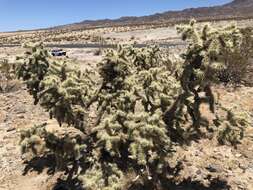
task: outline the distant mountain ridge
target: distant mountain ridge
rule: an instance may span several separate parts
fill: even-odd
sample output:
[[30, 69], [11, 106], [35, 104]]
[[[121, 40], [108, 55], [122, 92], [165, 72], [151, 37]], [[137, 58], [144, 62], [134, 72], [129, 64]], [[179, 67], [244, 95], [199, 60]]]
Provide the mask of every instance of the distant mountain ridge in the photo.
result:
[[231, 2], [224, 5], [218, 6], [209, 7], [191, 8], [185, 9], [181, 11], [169, 11], [155, 14], [147, 16], [135, 17], [122, 17], [118, 19], [89, 20], [86, 20], [81, 22], [62, 26], [55, 27], [53, 28], [60, 29], [77, 29], [99, 27], [119, 26], [126, 25], [133, 25], [152, 24], [171, 23], [175, 23], [188, 20], [192, 18], [199, 20], [215, 20], [230, 19], [234, 19], [253, 18], [253, 0], [235, 0]]

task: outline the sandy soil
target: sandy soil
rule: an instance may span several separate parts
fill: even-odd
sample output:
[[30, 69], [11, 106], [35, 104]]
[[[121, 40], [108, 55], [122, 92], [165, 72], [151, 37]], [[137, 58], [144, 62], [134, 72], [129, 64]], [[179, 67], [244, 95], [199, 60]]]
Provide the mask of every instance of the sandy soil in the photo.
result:
[[25, 176], [22, 175], [24, 168], [23, 162], [21, 158], [19, 144], [19, 130], [29, 126], [36, 123], [47, 121], [47, 115], [43, 112], [41, 108], [32, 104], [33, 103], [32, 98], [28, 95], [24, 89], [20, 89], [17, 91], [6, 94], [0, 94], [0, 116], [1, 114], [0, 123], [0, 171], [1, 169], [0, 178], [0, 190], [19, 190], [17, 189], [25, 190], [40, 189], [40, 185], [44, 178], [43, 176], [36, 176], [31, 173], [29, 175]]

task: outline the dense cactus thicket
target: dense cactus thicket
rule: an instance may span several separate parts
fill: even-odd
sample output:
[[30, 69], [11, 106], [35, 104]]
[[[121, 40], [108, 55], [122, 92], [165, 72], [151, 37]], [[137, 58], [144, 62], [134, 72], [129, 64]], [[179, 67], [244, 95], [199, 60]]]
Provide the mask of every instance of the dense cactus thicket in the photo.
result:
[[234, 53], [228, 53], [226, 56], [226, 61], [225, 68], [219, 73], [219, 77], [220, 81], [230, 83], [238, 84], [242, 83], [247, 85], [251, 83], [251, 81], [248, 81], [247, 77], [250, 75], [249, 70], [253, 69], [252, 68], [253, 45], [253, 34], [252, 32], [253, 30], [249, 28], [244, 28], [246, 29], [241, 29], [242, 37], [242, 42], [239, 47], [238, 45], [236, 48], [233, 52]]
[[[213, 75], [217, 79], [222, 82], [229, 83], [241, 83], [245, 77], [249, 68], [252, 64], [249, 59], [252, 57], [253, 42], [252, 41], [252, 29], [248, 28], [244, 29], [240, 29], [234, 25], [225, 28], [219, 29], [214, 28], [206, 24], [201, 30], [198, 30], [194, 20], [193, 20], [188, 27], [178, 27], [178, 32], [182, 33], [182, 39], [192, 41], [188, 48], [188, 52], [183, 56], [187, 59], [191, 59], [191, 61], [196, 63], [203, 60], [203, 66], [206, 62], [211, 64], [208, 64], [209, 75], [205, 75], [211, 80]], [[218, 68], [217, 72], [212, 73], [213, 70], [217, 69]], [[202, 66], [198, 66], [199, 68]]]
[[[234, 26], [217, 30], [206, 25], [201, 29], [197, 29], [193, 20], [189, 26], [179, 26], [178, 31], [182, 34], [183, 40], [189, 41], [189, 46], [183, 57], [182, 67], [175, 70], [172, 62], [162, 55], [158, 47], [152, 47], [139, 49], [127, 46], [119, 46], [117, 50], [108, 50], [103, 60], [99, 65], [98, 72], [100, 79], [93, 83], [92, 73], [88, 72], [83, 73], [70, 67], [66, 62], [52, 61], [42, 47], [32, 47], [32, 52], [25, 55], [17, 73], [28, 83], [28, 89], [34, 96], [38, 103], [48, 111], [51, 117], [57, 119], [61, 126], [55, 128], [49, 125], [43, 124], [22, 132], [21, 143], [23, 153], [31, 152], [36, 155], [54, 155], [56, 160], [58, 169], [65, 170], [69, 180], [75, 178], [81, 181], [84, 188], [88, 190], [99, 190], [152, 189], [162, 189], [167, 187], [170, 164], [170, 156], [176, 152], [178, 146], [186, 145], [195, 139], [210, 137], [217, 137], [217, 141], [222, 144], [229, 143], [235, 146], [243, 136], [243, 129], [249, 125], [249, 120], [246, 113], [235, 113], [232, 108], [225, 108], [216, 100], [211, 86], [219, 80], [219, 74], [227, 65], [227, 57], [235, 52], [243, 42], [242, 33]], [[214, 119], [206, 118], [202, 115], [200, 107], [207, 104]], [[89, 118], [89, 112], [96, 108], [96, 120]]]
[[[240, 122], [239, 126], [234, 124], [233, 120], [235, 119], [236, 115], [232, 114], [231, 108], [225, 108], [219, 104], [215, 107], [215, 100], [211, 86], [215, 83], [220, 82], [221, 73], [222, 74], [230, 69], [227, 68], [237, 60], [238, 68], [244, 66], [248, 60], [249, 57], [243, 56], [238, 53], [243, 45], [245, 36], [243, 34], [235, 25], [220, 29], [215, 29], [206, 24], [203, 28], [198, 29], [194, 20], [187, 26], [179, 26], [177, 29], [182, 36], [182, 40], [188, 41], [189, 45], [186, 53], [182, 55], [182, 56], [185, 61], [184, 67], [181, 78], [181, 85], [183, 89], [183, 93], [179, 97], [177, 102], [176, 102], [179, 112], [175, 111], [173, 115], [184, 115], [180, 108], [180, 104], [187, 107], [187, 111], [191, 118], [192, 122], [193, 130], [198, 133], [200, 132], [200, 126], [203, 125], [207, 127], [207, 130], [213, 130], [207, 120], [201, 116], [200, 108], [201, 104], [209, 104], [210, 112], [214, 113], [216, 118], [213, 122], [215, 127], [220, 127], [224, 125], [224, 121], [231, 129], [231, 131], [237, 130], [237, 127], [244, 129], [241, 125], [248, 125], [244, 122]], [[218, 108], [224, 110], [229, 116], [223, 119], [216, 114], [215, 109]], [[180, 128], [184, 125], [179, 124]]]
[[92, 92], [92, 88], [94, 87], [94, 83], [88, 76], [89, 72], [83, 73], [75, 69], [67, 67], [66, 62], [57, 62], [53, 61], [55, 62], [50, 63], [47, 73], [42, 81], [40, 86], [42, 90], [40, 91], [39, 96], [39, 102], [41, 106], [45, 108], [50, 114], [50, 118], [56, 118], [60, 125], [63, 123], [67, 123], [68, 125], [72, 125], [82, 130], [84, 126], [85, 111], [87, 102]]
[[44, 108], [49, 112], [51, 118], [55, 118], [60, 124], [65, 123], [72, 125], [82, 130], [84, 123], [84, 118], [86, 106], [86, 102], [87, 102], [92, 93], [92, 87], [94, 87], [94, 82], [89, 77], [89, 71], [82, 73], [72, 66], [68, 66], [68, 63], [64, 61], [53, 61], [49, 56], [47, 50], [44, 49], [41, 43], [36, 44], [26, 44], [25, 46], [28, 50], [23, 57], [18, 57], [19, 62], [17, 65], [17, 76], [25, 81], [28, 90], [35, 99], [35, 104], [39, 103]]

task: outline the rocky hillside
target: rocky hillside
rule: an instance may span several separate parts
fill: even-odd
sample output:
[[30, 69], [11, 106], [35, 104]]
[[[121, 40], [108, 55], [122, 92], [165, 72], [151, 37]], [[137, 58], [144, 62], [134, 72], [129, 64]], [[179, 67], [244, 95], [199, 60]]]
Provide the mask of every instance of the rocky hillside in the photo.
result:
[[253, 0], [235, 0], [227, 4], [220, 6], [207, 7], [195, 8], [186, 9], [181, 11], [169, 11], [148, 16], [136, 17], [122, 17], [118, 19], [112, 20], [108, 19], [91, 21], [92, 20], [87, 20], [82, 22], [73, 24], [56, 27], [58, 29], [79, 29], [83, 28], [104, 27], [109, 26], [130, 25], [153, 24], [171, 23], [175, 23], [189, 20], [190, 18], [194, 18], [198, 20], [211, 20], [236, 19], [249, 18], [253, 18]]

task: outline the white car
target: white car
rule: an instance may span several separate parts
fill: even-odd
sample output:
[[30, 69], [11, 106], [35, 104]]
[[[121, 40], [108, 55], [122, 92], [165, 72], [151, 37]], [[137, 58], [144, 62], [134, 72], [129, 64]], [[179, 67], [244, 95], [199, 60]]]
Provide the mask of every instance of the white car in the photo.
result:
[[64, 51], [61, 49], [53, 49], [51, 52], [52, 56], [66, 56], [66, 51]]

